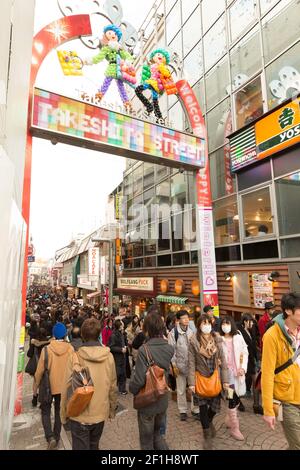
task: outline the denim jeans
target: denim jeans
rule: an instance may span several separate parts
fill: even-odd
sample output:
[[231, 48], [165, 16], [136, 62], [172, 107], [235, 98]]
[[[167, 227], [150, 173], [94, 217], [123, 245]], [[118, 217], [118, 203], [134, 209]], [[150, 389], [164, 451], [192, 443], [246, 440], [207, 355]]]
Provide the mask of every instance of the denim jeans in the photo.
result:
[[49, 441], [52, 437], [58, 442], [60, 439], [61, 427], [60, 412], [60, 408], [61, 394], [56, 394], [58, 395], [53, 395], [54, 403], [55, 416], [54, 421], [54, 428], [52, 432], [51, 415], [51, 409], [52, 403], [48, 404], [42, 403], [41, 406], [41, 410], [42, 422], [45, 434], [46, 440]]
[[149, 416], [139, 411], [138, 414], [138, 421], [140, 440], [140, 444], [141, 450], [169, 450], [168, 446], [164, 438], [165, 437], [160, 434], [160, 430], [163, 423], [165, 423], [166, 417], [166, 412], [160, 414], [154, 415]]
[[70, 419], [70, 424], [72, 439], [72, 450], [99, 450], [99, 444], [102, 434], [104, 426], [104, 421], [96, 424], [87, 425], [71, 420]]
[[289, 445], [289, 450], [300, 450], [300, 405], [295, 405], [283, 403], [283, 420], [282, 425], [284, 433]]

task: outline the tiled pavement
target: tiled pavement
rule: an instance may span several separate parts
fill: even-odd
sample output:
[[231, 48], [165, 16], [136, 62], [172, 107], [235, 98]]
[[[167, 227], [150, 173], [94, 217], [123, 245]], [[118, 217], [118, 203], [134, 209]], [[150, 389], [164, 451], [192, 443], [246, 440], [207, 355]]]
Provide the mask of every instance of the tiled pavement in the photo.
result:
[[[245, 437], [245, 441], [235, 441], [230, 435], [224, 424], [224, 416], [225, 404], [222, 405], [222, 413], [215, 418], [215, 426], [217, 430], [217, 434], [213, 444], [213, 449], [220, 450], [282, 450], [288, 448], [280, 424], [277, 424], [275, 432], [269, 430], [264, 423], [261, 416], [253, 414], [251, 400], [243, 399], [247, 412], [239, 413], [241, 420], [241, 430]], [[39, 408], [32, 408], [31, 403], [32, 396], [31, 389], [32, 380], [29, 376], [25, 375], [24, 385], [23, 414], [15, 418], [10, 445], [10, 450], [46, 450], [46, 443], [42, 427]], [[120, 404], [128, 411], [122, 411], [116, 420], [106, 422], [100, 445], [100, 450], [139, 450], [138, 430], [136, 412], [132, 407], [132, 396], [120, 397]], [[203, 441], [200, 423], [190, 416], [186, 422], [180, 422], [176, 404], [170, 397], [167, 426], [167, 440], [171, 450], [201, 450]], [[70, 433], [63, 430], [59, 450], [67, 450], [71, 448], [71, 440]]]

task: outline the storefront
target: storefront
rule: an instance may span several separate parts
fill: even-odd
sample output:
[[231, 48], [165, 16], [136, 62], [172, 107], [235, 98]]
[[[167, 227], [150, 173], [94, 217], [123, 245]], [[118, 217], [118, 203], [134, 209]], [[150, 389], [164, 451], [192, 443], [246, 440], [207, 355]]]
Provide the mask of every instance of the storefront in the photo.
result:
[[147, 277], [133, 276], [127, 277], [123, 276], [118, 278], [117, 283], [117, 289], [114, 291], [121, 296], [121, 300], [123, 304], [131, 305], [132, 313], [139, 315], [143, 314], [153, 303], [156, 296], [156, 281], [155, 277]]

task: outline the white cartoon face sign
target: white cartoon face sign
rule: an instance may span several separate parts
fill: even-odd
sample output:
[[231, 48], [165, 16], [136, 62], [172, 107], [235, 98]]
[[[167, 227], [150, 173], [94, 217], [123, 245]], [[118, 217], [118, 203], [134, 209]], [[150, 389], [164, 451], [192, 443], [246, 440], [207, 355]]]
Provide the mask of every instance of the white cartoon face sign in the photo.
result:
[[102, 1], [94, 0], [58, 0], [58, 5], [63, 15], [66, 16], [78, 14], [83, 14], [100, 13], [102, 10]]
[[294, 93], [297, 94], [300, 90], [300, 74], [297, 69], [291, 66], [285, 66], [278, 72], [279, 80], [274, 80], [270, 82], [269, 86], [271, 93], [277, 100], [279, 104], [285, 100], [292, 97]]

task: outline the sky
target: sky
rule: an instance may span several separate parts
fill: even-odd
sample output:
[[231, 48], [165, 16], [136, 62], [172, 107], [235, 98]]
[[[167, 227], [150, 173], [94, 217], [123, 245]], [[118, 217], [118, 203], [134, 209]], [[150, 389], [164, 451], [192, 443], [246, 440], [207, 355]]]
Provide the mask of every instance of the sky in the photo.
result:
[[[34, 138], [33, 145], [33, 157], [31, 199], [30, 232], [32, 236], [37, 258], [52, 258], [56, 250], [66, 245], [79, 233], [87, 234], [99, 227], [105, 222], [105, 212], [107, 197], [118, 185], [122, 181], [122, 177], [125, 166], [125, 159], [115, 156], [61, 144], [53, 145], [48, 141]], [[102, 82], [105, 65], [86, 67], [84, 78], [65, 77], [62, 73], [57, 58], [55, 50], [44, 61], [37, 77], [36, 86], [48, 90], [77, 98], [79, 91], [87, 90], [91, 92]], [[129, 22], [138, 29], [142, 21], [150, 10], [154, 0], [141, 0], [138, 10], [136, 0], [120, 0], [123, 10], [123, 19]], [[56, 0], [47, 0], [47, 8], [45, 8], [45, 0], [36, 0], [35, 25], [35, 33], [48, 24], [62, 16]], [[80, 41], [73, 41], [66, 46], [66, 50], [76, 50], [81, 57], [89, 57], [98, 53], [83, 46]], [[59, 0], [63, 7], [73, 6], [80, 13], [84, 12], [82, 5], [87, 8], [95, 2], [91, 0]], [[117, 102], [119, 98], [113, 88], [107, 96], [107, 101]]]

